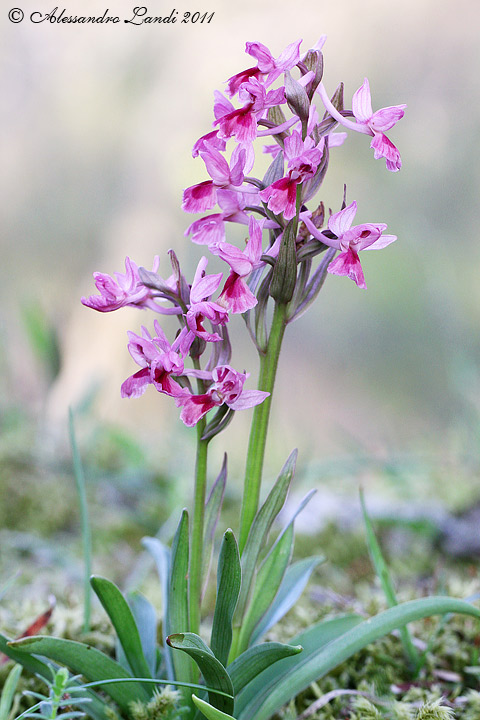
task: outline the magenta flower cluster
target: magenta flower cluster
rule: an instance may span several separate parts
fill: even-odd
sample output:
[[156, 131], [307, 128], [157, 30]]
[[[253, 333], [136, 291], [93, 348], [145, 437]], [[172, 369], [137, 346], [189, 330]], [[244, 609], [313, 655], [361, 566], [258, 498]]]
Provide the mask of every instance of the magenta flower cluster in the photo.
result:
[[[330, 150], [346, 141], [347, 132], [334, 132], [337, 126], [370, 135], [375, 158], [385, 158], [388, 171], [397, 171], [402, 166], [399, 152], [385, 134], [404, 115], [404, 104], [373, 111], [368, 80], [353, 94], [351, 111], [344, 109], [342, 84], [330, 99], [322, 82], [324, 36], [315, 47], [302, 55], [299, 41], [291, 44], [275, 59], [267, 47], [258, 42], [246, 43], [246, 51], [257, 63], [227, 80], [226, 95], [215, 91], [213, 129], [195, 143], [192, 154], [202, 159], [209, 178], [184, 190], [182, 207], [186, 212], [203, 214], [185, 230], [194, 243], [206, 246], [209, 252], [227, 265], [227, 273], [206, 274], [208, 259], [202, 256], [191, 285], [184, 278], [174, 251], [169, 251], [173, 272], [167, 280], [158, 275], [158, 256], [151, 272], [139, 267], [127, 256], [125, 274], [117, 273], [115, 278], [101, 273], [93, 274], [99, 295], [81, 299], [85, 305], [104, 313], [129, 305], [179, 317], [180, 329], [171, 345], [156, 319], [153, 336], [144, 326], [140, 335], [129, 331], [128, 350], [140, 369], [122, 384], [122, 397], [139, 397], [149, 385], [174, 399], [185, 425], [193, 426], [211, 410], [217, 408], [216, 426], [235, 411], [261, 404], [269, 393], [243, 388], [248, 375], [229, 366], [231, 353], [227, 327], [231, 314], [242, 314], [259, 352], [265, 352], [266, 307], [269, 299], [288, 305], [287, 321], [294, 319], [315, 300], [327, 273], [349, 276], [360, 288], [366, 288], [359, 251], [383, 248], [397, 238], [385, 233], [385, 223], [352, 224], [358, 207], [355, 201], [326, 218], [323, 202], [310, 211], [306, 205], [317, 193], [328, 167]], [[270, 136], [276, 143], [262, 147], [271, 158], [271, 166], [262, 180], [251, 175], [255, 161], [256, 141]], [[245, 225], [248, 235], [243, 249], [226, 241], [227, 223]], [[311, 260], [324, 252], [324, 259], [314, 271]], [[209, 348], [208, 359], [202, 370], [202, 359]], [[250, 322], [250, 312], [255, 311], [255, 323]], [[322, 106], [319, 110], [313, 100], [320, 99]], [[197, 382], [197, 393], [192, 390], [192, 380]]]

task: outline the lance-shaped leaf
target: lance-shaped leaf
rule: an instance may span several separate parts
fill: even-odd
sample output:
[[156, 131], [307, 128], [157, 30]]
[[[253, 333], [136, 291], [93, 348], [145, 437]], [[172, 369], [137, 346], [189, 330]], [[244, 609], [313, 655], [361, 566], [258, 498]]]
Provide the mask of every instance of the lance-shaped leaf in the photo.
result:
[[[203, 594], [205, 592], [209, 577], [209, 573], [213, 551], [213, 542], [223, 500], [226, 485], [227, 473], [227, 456], [225, 452], [220, 472], [215, 481], [205, 504], [204, 535], [204, 548], [202, 562], [202, 576], [204, 579]], [[224, 408], [228, 406], [223, 405]]]
[[475, 616], [480, 619], [480, 611], [465, 601], [447, 597], [430, 597], [406, 602], [389, 609], [367, 620], [352, 617], [323, 622], [296, 636], [292, 641], [304, 645], [304, 652], [297, 658], [286, 658], [262, 673], [240, 693], [237, 699], [237, 720], [267, 720], [273, 715], [286, 703], [309, 686], [313, 682], [323, 677], [362, 648], [396, 629], [404, 626], [410, 622], [434, 615], [453, 612]]
[[274, 521], [284, 504], [292, 478], [294, 474], [297, 455], [297, 450], [294, 450], [288, 458], [275, 484], [254, 519], [247, 539], [242, 557], [242, 585], [240, 595], [235, 614], [235, 620], [243, 617], [249, 594], [250, 588], [259, 554], [264, 549], [267, 536]]
[[22, 671], [22, 667], [20, 664], [16, 664], [10, 671], [3, 685], [3, 686], [0, 698], [0, 720], [8, 720], [20, 676]]
[[269, 613], [272, 604], [277, 595], [289, 563], [293, 547], [293, 525], [295, 520], [312, 498], [316, 491], [311, 489], [301, 501], [259, 569], [251, 599], [242, 623], [236, 648], [237, 654], [253, 643], [251, 636], [257, 623], [261, 622], [264, 616]]
[[189, 632], [170, 635], [167, 639], [168, 644], [173, 648], [184, 651], [188, 655], [195, 660], [205, 680], [206, 685], [210, 688], [218, 689], [224, 693], [228, 693], [229, 697], [220, 695], [209, 689], [209, 699], [213, 706], [226, 713], [232, 713], [234, 708], [233, 691], [233, 684], [223, 664], [215, 657], [210, 649], [198, 635]]
[[[121, 665], [96, 649], [86, 644], [65, 639], [42, 636], [34, 636], [16, 641], [9, 644], [14, 650], [43, 656], [67, 666], [76, 674], [81, 674], [91, 681], [131, 678]], [[149, 695], [139, 682], [123, 682], [121, 683], [109, 683], [101, 686], [102, 690], [114, 700], [122, 711], [128, 714], [130, 703], [137, 700], [148, 701]]]
[[290, 524], [286, 531], [278, 539], [260, 567], [247, 611], [242, 622], [237, 648], [237, 652], [241, 652], [247, 648], [254, 628], [256, 624], [268, 610], [276, 595], [283, 578], [292, 553], [293, 545], [293, 525]]
[[138, 630], [144, 655], [152, 677], [155, 676], [157, 657], [157, 619], [155, 609], [145, 596], [138, 592], [128, 593], [127, 600], [135, 620]]
[[[189, 557], [189, 520], [187, 511], [183, 510], [181, 519], [172, 544], [171, 569], [168, 596], [168, 605], [166, 629], [167, 634], [185, 632], [189, 627], [188, 579]], [[190, 659], [182, 653], [176, 653], [172, 655], [176, 678], [189, 682], [193, 682], [193, 669]], [[181, 690], [182, 694], [188, 698], [188, 690]]]
[[232, 640], [232, 626], [233, 616], [238, 599], [241, 583], [241, 571], [240, 560], [237, 543], [233, 533], [229, 528], [224, 535], [218, 562], [217, 579], [217, 591], [211, 638], [211, 649], [216, 658], [225, 666], [227, 662]]
[[250, 682], [265, 669], [282, 659], [300, 653], [303, 649], [301, 645], [294, 646], [273, 642], [259, 644], [249, 648], [237, 658], [234, 662], [229, 665], [227, 669], [233, 684], [235, 696]]
[[324, 561], [324, 557], [317, 556], [309, 558], [305, 558], [294, 563], [288, 566], [277, 594], [273, 602], [266, 613], [261, 620], [256, 626], [250, 640], [252, 645], [259, 641], [294, 605], [301, 595], [307, 583], [314, 568]]
[[202, 713], [208, 720], [235, 720], [232, 716], [221, 711], [217, 708], [211, 705], [194, 694], [192, 694], [192, 699], [195, 705]]
[[[108, 615], [116, 632], [132, 674], [137, 677], [149, 678], [153, 677], [144, 655], [139, 632], [132, 612], [127, 602], [116, 585], [107, 579], [92, 575], [90, 582], [101, 603]], [[146, 692], [150, 695], [153, 690], [151, 686], [145, 686]]]
[[[19, 664], [29, 672], [47, 680], [51, 680], [51, 667], [36, 657], [25, 652], [16, 650], [10, 646], [10, 640], [5, 636], [0, 633], [0, 652], [3, 653]], [[86, 714], [90, 715], [95, 720], [107, 720], [109, 706], [93, 691], [86, 689], [82, 689], [82, 695], [90, 700], [84, 704], [83, 708]], [[81, 685], [81, 682], [75, 682], [76, 685]]]
[[[168, 606], [169, 584], [171, 557], [170, 549], [157, 538], [153, 537], [144, 537], [141, 544], [147, 549], [154, 559], [157, 569], [159, 575], [162, 594], [163, 626], [163, 635], [165, 636], [169, 633], [168, 626]], [[166, 645], [164, 647], [164, 660], [167, 677], [170, 681], [174, 679], [174, 673], [171, 649]]]

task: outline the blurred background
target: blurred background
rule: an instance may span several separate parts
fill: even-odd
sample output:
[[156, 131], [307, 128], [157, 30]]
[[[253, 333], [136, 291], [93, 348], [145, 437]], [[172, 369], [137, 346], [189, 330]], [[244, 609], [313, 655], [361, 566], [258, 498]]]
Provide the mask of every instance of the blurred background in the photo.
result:
[[[368, 291], [361, 291], [348, 278], [329, 277], [315, 308], [289, 328], [281, 358], [266, 471], [274, 475], [293, 446], [300, 449], [300, 485], [333, 483], [337, 491], [351, 492], [351, 483], [390, 484], [397, 499], [446, 497], [453, 507], [479, 497], [480, 307], [478, 215], [479, 167], [479, 7], [468, 0], [401, 0], [258, 2], [225, 3], [211, 0], [202, 5], [147, 3], [149, 15], [170, 15], [171, 11], [215, 13], [209, 24], [126, 25], [136, 3], [65, 0], [66, 14], [118, 14], [122, 20], [118, 25], [31, 24], [30, 12], [52, 12], [54, 0], [14, 0], [26, 13], [23, 23], [10, 23], [5, 3], [0, 16], [2, 111], [0, 120], [2, 260], [0, 264], [0, 463], [5, 499], [2, 522], [10, 526], [12, 497], [20, 504], [21, 528], [44, 500], [45, 484], [55, 468], [55, 498], [68, 526], [70, 498], [62, 505], [63, 473], [70, 474], [67, 417], [68, 406], [75, 410], [78, 435], [92, 478], [121, 472], [124, 491], [134, 496], [140, 472], [178, 480], [174, 488], [166, 483], [155, 509], [173, 495], [171, 505], [185, 503], [193, 459], [193, 433], [180, 426], [174, 405], [151, 389], [139, 400], [120, 400], [120, 382], [137, 369], [126, 350], [126, 331], [152, 322], [148, 315], [129, 309], [103, 316], [80, 305], [80, 296], [94, 293], [93, 271], [123, 272], [126, 254], [148, 269], [156, 253], [162, 258], [161, 271], [168, 274], [167, 250], [173, 246], [185, 268], [194, 269], [202, 251], [182, 235], [192, 219], [180, 211], [182, 189], [206, 178], [202, 162], [191, 158], [192, 143], [211, 128], [213, 92], [230, 76], [253, 63], [244, 53], [245, 41], [260, 40], [277, 56], [291, 42], [302, 37], [304, 51], [326, 33], [324, 82], [330, 94], [343, 80], [346, 108], [366, 75], [370, 80], [374, 109], [406, 102], [406, 116], [389, 135], [402, 154], [403, 168], [397, 175], [386, 171], [384, 161], [374, 161], [367, 137], [354, 135], [332, 154], [329, 173], [320, 197], [336, 212], [346, 183], [349, 201], [358, 200], [357, 222], [386, 222], [399, 241], [381, 253], [368, 253], [363, 259]], [[223, 438], [212, 444], [212, 476], [226, 447], [229, 453], [233, 493], [239, 494], [250, 412], [239, 413]], [[256, 374], [256, 359], [241, 321], [233, 322], [234, 356], [231, 364]], [[142, 510], [154, 526], [158, 519], [145, 499]], [[109, 488], [102, 508], [106, 513], [116, 491]]]

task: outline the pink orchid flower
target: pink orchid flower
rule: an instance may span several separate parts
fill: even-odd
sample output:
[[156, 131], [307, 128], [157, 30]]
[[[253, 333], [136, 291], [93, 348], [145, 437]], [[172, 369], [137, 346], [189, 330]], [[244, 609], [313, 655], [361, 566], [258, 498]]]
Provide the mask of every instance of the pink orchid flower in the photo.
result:
[[[131, 306], [154, 309], [158, 312], [170, 312], [158, 305], [153, 299], [152, 291], [143, 285], [139, 277], [137, 265], [127, 256], [125, 260], [126, 274], [115, 273], [116, 280], [107, 274], [97, 272], [93, 273], [96, 287], [100, 294], [81, 298], [81, 302], [86, 306], [101, 312], [110, 312], [125, 306]], [[159, 257], [155, 256], [152, 272], [157, 272], [159, 265]]]
[[287, 46], [287, 47], [276, 60], [266, 46], [258, 42], [246, 42], [246, 53], [249, 54], [257, 60], [257, 66], [249, 68], [231, 77], [227, 82], [227, 91], [230, 96], [234, 96], [242, 84], [253, 78], [258, 80], [262, 80], [267, 76], [264, 83], [267, 86], [273, 83], [282, 73], [291, 69], [298, 63], [300, 59], [299, 48], [302, 40], [299, 40]]
[[316, 238], [325, 244], [341, 251], [339, 255], [328, 265], [328, 272], [337, 275], [349, 276], [360, 288], [366, 289], [365, 279], [358, 254], [361, 250], [381, 249], [398, 239], [393, 235], [381, 235], [388, 225], [381, 223], [371, 224], [369, 223], [351, 227], [357, 210], [357, 203], [354, 201], [347, 207], [331, 216], [328, 222], [328, 228], [336, 237], [332, 239], [318, 230], [306, 213], [299, 214], [310, 233]]
[[[247, 196], [239, 192], [229, 190], [219, 189], [217, 192], [217, 201], [222, 212], [209, 215], [195, 221], [189, 226], [185, 232], [185, 236], [191, 235], [191, 239], [195, 244], [216, 245], [225, 240], [225, 222], [234, 222], [247, 225], [249, 221], [249, 216], [244, 210], [247, 204]], [[254, 198], [249, 194], [249, 204], [254, 204]]]
[[369, 83], [366, 77], [363, 84], [356, 92], [352, 99], [352, 111], [357, 121], [367, 126], [373, 136], [370, 147], [374, 149], [374, 158], [378, 159], [383, 156], [386, 160], [386, 165], [388, 170], [395, 172], [401, 168], [401, 160], [399, 151], [387, 137], [384, 132], [390, 129], [404, 116], [405, 104], [382, 108], [373, 114]]
[[130, 331], [128, 333], [129, 340], [128, 349], [135, 362], [142, 368], [124, 381], [121, 387], [121, 397], [141, 397], [149, 384], [153, 384], [159, 392], [175, 397], [183, 393], [183, 388], [170, 375], [182, 375], [184, 371], [183, 358], [179, 351], [186, 334], [185, 328], [181, 331], [171, 346], [159, 324], [155, 319], [154, 324], [156, 336], [152, 337], [146, 328], [142, 326], [142, 335], [140, 336]]
[[226, 308], [233, 313], [243, 313], [257, 305], [257, 299], [248, 286], [245, 280], [253, 270], [261, 265], [262, 245], [262, 233], [263, 221], [261, 225], [252, 215], [249, 222], [249, 239], [243, 252], [229, 243], [221, 243], [215, 247], [210, 248], [213, 253], [217, 255], [229, 265], [231, 270], [223, 289], [218, 299], [218, 304]]
[[276, 215], [282, 213], [286, 220], [292, 219], [296, 212], [296, 199], [297, 185], [310, 178], [315, 174], [322, 157], [322, 150], [315, 146], [314, 141], [308, 135], [304, 142], [299, 132], [295, 130], [285, 140], [284, 156], [288, 161], [289, 174], [273, 183], [259, 193], [260, 198], [267, 203], [268, 208]]
[[228, 313], [225, 308], [210, 299], [219, 286], [224, 274], [206, 275], [205, 270], [208, 263], [207, 258], [202, 257], [197, 267], [190, 293], [190, 305], [186, 314], [186, 320], [188, 331], [181, 347], [184, 354], [186, 345], [190, 346], [195, 336], [203, 339], [207, 342], [215, 342], [223, 340], [218, 333], [209, 333], [203, 324], [207, 318], [214, 325], [224, 325], [228, 320]]
[[239, 146], [233, 151], [231, 159], [231, 166], [218, 150], [205, 142], [204, 147], [199, 153], [205, 163], [207, 171], [212, 179], [187, 188], [184, 192], [182, 207], [186, 212], [203, 212], [211, 209], [217, 204], [217, 188], [229, 188], [242, 186], [244, 178], [244, 170], [246, 162], [246, 151]]
[[[212, 384], [205, 394], [195, 395], [184, 389], [182, 394], [175, 398], [176, 407], [182, 407], [180, 418], [186, 426], [192, 427], [207, 413], [212, 409], [225, 403], [231, 410], [241, 410], [250, 408], [263, 402], [269, 394], [268, 392], [252, 390], [244, 390], [243, 387], [248, 375], [247, 373], [240, 373], [227, 365], [215, 367], [211, 374]], [[207, 374], [202, 371], [202, 378]], [[195, 370], [188, 373], [194, 375]]]

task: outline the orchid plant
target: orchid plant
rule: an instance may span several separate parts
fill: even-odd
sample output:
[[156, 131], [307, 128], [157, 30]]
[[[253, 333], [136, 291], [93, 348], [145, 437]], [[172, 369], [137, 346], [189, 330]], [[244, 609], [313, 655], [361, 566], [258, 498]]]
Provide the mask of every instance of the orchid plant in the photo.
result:
[[[193, 509], [184, 510], [170, 549], [153, 537], [143, 541], [157, 562], [163, 590], [162, 646], [157, 649], [155, 610], [140, 594], [124, 597], [111, 581], [93, 576], [91, 583], [119, 635], [116, 661], [81, 643], [38, 636], [0, 646], [19, 662], [33, 664], [40, 674], [46, 672], [38, 655], [64, 664], [86, 677], [90, 703], [84, 710], [97, 720], [106, 716], [105, 701], [89, 687], [101, 686], [124, 716], [132, 715], [132, 703], [150, 703], [154, 685], [164, 683], [180, 688], [180, 706], [189, 718], [200, 710], [208, 719], [266, 720], [303, 689], [371, 641], [411, 621], [434, 613], [459, 612], [480, 616], [480, 612], [469, 603], [449, 598], [425, 598], [398, 605], [368, 620], [352, 614], [319, 623], [286, 643], [261, 642], [267, 632], [296, 603], [320, 557], [291, 562], [294, 519], [312, 496], [310, 492], [274, 542], [269, 541], [270, 530], [285, 501], [294, 472], [296, 453], [292, 453], [260, 508], [263, 465], [275, 377], [286, 327], [313, 305], [328, 274], [350, 277], [360, 289], [366, 287], [359, 252], [383, 248], [397, 239], [382, 222], [354, 224], [358, 203], [347, 204], [345, 189], [339, 210], [328, 213], [317, 195], [328, 168], [331, 151], [346, 141], [348, 130], [370, 136], [375, 159], [384, 158], [389, 172], [401, 169], [401, 155], [386, 134], [404, 115], [405, 104], [373, 110], [367, 78], [353, 96], [350, 110], [345, 109], [343, 83], [330, 97], [323, 84], [323, 37], [310, 51], [300, 52], [301, 40], [291, 44], [276, 58], [261, 42], [246, 43], [246, 52], [256, 63], [227, 80], [226, 95], [215, 91], [213, 128], [195, 143], [192, 156], [203, 160], [209, 178], [183, 191], [183, 210], [203, 214], [184, 233], [205, 249], [191, 283], [185, 278], [174, 250], [169, 251], [172, 272], [167, 278], [159, 274], [160, 259], [156, 257], [151, 271], [138, 266], [127, 256], [125, 274], [94, 273], [97, 295], [81, 298], [84, 305], [103, 313], [130, 306], [157, 313], [151, 326], [128, 334], [128, 351], [139, 368], [121, 384], [123, 398], [139, 398], [151, 384], [156, 391], [173, 399], [184, 425], [196, 428], [197, 443]], [[202, 623], [202, 600], [208, 580], [213, 539], [226, 481], [226, 463], [208, 493], [208, 445], [227, 425], [238, 410], [252, 410], [253, 415], [247, 454], [238, 542], [232, 530], [226, 530], [218, 557], [216, 602], [208, 645]], [[249, 374], [232, 367], [229, 319], [240, 313], [259, 356], [258, 389], [249, 386]], [[269, 142], [262, 150], [272, 159], [263, 179], [252, 175], [259, 143]], [[225, 238], [231, 222], [245, 226], [247, 237], [242, 249]], [[163, 315], [175, 315], [180, 325], [174, 338], [168, 339], [158, 318]], [[208, 252], [225, 264], [225, 272], [207, 273]]]

